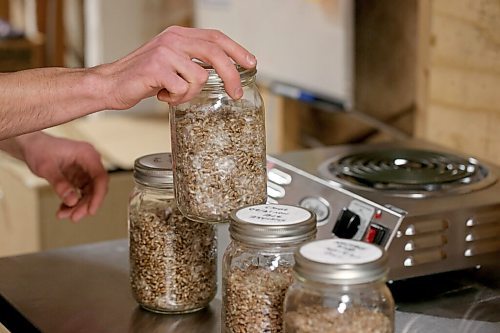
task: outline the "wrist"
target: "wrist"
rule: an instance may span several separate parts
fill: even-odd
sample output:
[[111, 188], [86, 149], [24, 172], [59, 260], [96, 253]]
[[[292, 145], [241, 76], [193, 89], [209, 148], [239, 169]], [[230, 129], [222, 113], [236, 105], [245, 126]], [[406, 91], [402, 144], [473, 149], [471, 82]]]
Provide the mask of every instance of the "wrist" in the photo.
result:
[[112, 99], [113, 94], [112, 79], [113, 75], [111, 70], [109, 68], [109, 64], [103, 64], [87, 69], [87, 74], [86, 81], [91, 90], [93, 97], [99, 104], [99, 111], [106, 110], [115, 110], [116, 108]]
[[37, 149], [37, 145], [43, 141], [48, 135], [40, 131], [36, 132], [30, 133], [18, 136], [13, 138], [16, 147], [16, 151], [12, 155], [17, 158], [26, 162], [30, 155], [30, 149]]
[[110, 93], [109, 82], [109, 75], [106, 70], [102, 69], [103, 65], [100, 66], [84, 69], [83, 80], [83, 86], [89, 99], [93, 101], [94, 103], [90, 113], [92, 113], [109, 109], [109, 105], [108, 100]]

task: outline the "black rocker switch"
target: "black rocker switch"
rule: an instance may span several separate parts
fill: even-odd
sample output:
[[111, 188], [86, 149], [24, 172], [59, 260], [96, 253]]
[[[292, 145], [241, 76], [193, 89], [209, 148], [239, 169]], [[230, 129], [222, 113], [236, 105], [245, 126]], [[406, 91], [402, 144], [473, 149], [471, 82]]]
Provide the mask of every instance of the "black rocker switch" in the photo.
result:
[[361, 222], [359, 215], [358, 215], [346, 208], [345, 207], [337, 219], [336, 223], [332, 231], [337, 237], [342, 238], [350, 239], [354, 237], [358, 231]]

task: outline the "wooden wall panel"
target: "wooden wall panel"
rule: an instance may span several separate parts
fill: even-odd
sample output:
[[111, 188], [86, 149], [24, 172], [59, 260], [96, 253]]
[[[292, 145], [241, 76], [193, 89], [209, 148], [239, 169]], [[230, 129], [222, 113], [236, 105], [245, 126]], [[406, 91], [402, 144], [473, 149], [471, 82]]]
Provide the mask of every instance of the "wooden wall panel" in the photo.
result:
[[[354, 108], [360, 115], [367, 115], [394, 128], [392, 132], [397, 132], [400, 136], [413, 134], [416, 74], [415, 70], [417, 43], [416, 33], [418, 0], [395, 1], [391, 0], [355, 0], [355, 92]], [[300, 136], [295, 138], [289, 134], [288, 140], [299, 142], [306, 147], [313, 147], [320, 144], [329, 145], [363, 142], [369, 140], [394, 140], [395, 136], [385, 131], [378, 133], [373, 121], [367, 121], [365, 117], [354, 116], [354, 112], [336, 112], [319, 108], [308, 109], [303, 106], [304, 111], [294, 114], [299, 116], [300, 130], [293, 131]]]
[[0, 0], [0, 19], [7, 20], [9, 19], [9, 1], [7, 0]]
[[420, 137], [493, 162], [500, 165], [500, 99], [500, 0], [434, 0], [421, 5], [418, 12], [425, 17], [419, 22], [426, 25], [426, 17], [430, 28], [427, 36], [424, 28], [420, 30], [420, 47], [424, 51], [420, 53], [419, 84], [417, 126], [416, 134]]

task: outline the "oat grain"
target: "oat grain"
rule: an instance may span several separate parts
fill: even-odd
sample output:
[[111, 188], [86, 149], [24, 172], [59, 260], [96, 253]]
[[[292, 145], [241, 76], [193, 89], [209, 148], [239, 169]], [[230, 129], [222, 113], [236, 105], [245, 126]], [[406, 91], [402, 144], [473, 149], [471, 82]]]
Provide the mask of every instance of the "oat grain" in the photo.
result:
[[244, 205], [265, 203], [267, 195], [266, 176], [265, 122], [263, 108], [248, 105], [243, 101], [234, 101], [230, 100], [220, 106], [210, 105], [193, 105], [185, 112], [177, 112], [175, 120], [172, 124], [173, 141], [172, 150], [174, 160], [176, 192], [180, 210], [189, 218], [204, 222], [218, 222], [227, 221], [231, 211]]
[[214, 296], [216, 291], [216, 239], [214, 226], [191, 221], [182, 216], [176, 206], [175, 199], [170, 200], [143, 202], [139, 209], [132, 209], [129, 213], [129, 242], [130, 274], [132, 290], [135, 298], [142, 306], [150, 310], [161, 312], [184, 312], [193, 311], [206, 306]]

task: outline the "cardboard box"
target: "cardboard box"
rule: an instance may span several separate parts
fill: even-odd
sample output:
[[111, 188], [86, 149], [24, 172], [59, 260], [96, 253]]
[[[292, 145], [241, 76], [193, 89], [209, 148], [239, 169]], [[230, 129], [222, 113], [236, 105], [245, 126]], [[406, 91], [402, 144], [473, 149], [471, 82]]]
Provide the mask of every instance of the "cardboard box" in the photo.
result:
[[102, 207], [95, 216], [88, 217], [77, 223], [66, 220], [58, 220], [55, 215], [61, 201], [46, 181], [33, 175], [24, 164], [5, 155], [0, 156], [0, 256], [5, 256], [38, 251], [53, 248], [127, 237], [127, 215], [128, 197], [133, 187], [133, 178], [132, 169], [135, 158], [150, 153], [170, 151], [170, 135], [167, 117], [154, 117], [104, 116], [80, 120], [48, 130], [51, 134], [75, 139], [88, 141], [93, 144], [102, 155], [110, 176], [109, 190]]

